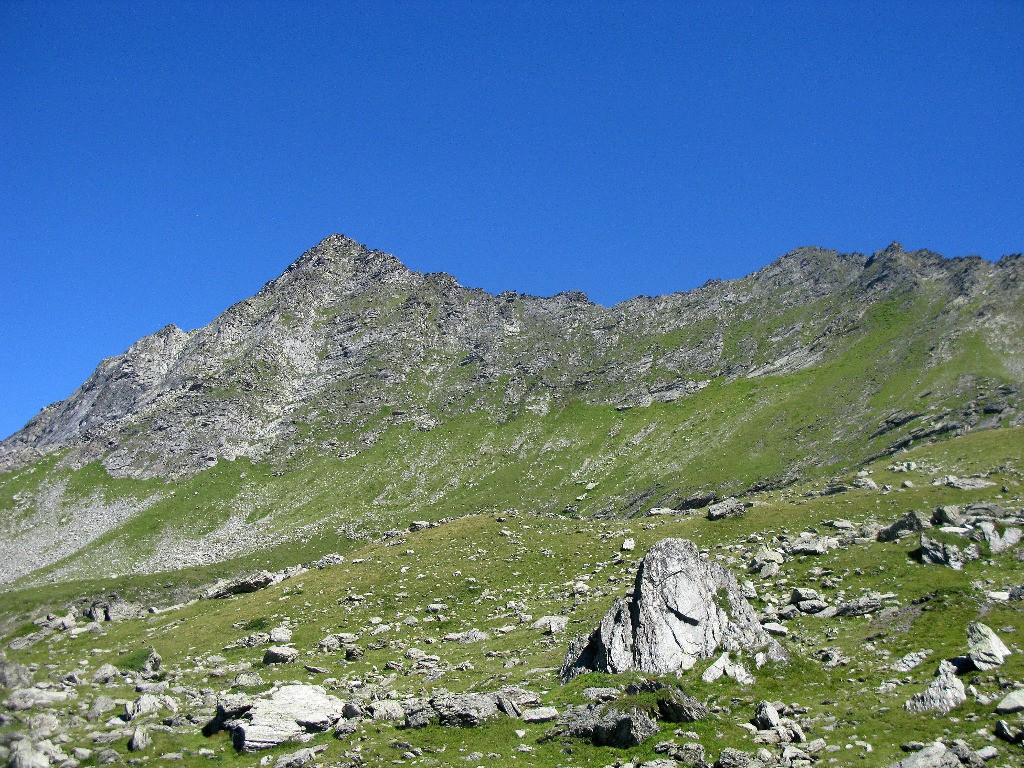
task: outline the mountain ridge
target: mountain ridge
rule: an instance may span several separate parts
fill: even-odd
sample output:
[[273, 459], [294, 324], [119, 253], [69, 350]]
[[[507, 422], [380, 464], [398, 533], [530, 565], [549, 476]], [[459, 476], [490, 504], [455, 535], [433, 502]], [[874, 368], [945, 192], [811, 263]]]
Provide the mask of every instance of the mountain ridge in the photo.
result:
[[[976, 293], [982, 283], [1003, 280], [1005, 291], [1019, 279], [1018, 259], [1007, 257], [994, 264], [973, 256], [949, 259], [925, 250], [906, 252], [896, 242], [869, 257], [810, 246], [793, 250], [743, 279], [712, 282], [690, 291], [651, 297], [637, 296], [607, 307], [591, 303], [581, 292], [565, 291], [546, 298], [506, 291], [498, 294], [461, 286], [450, 274], [413, 272], [393, 255], [371, 249], [343, 235], [333, 234], [303, 254], [253, 296], [232, 305], [207, 325], [187, 332], [170, 325], [136, 342], [124, 353], [102, 361], [92, 376], [67, 399], [47, 407], [23, 428], [0, 443], [0, 467], [10, 470], [51, 450], [87, 446], [95, 439], [89, 430], [106, 427], [184, 389], [202, 387], [210, 372], [180, 356], [217, 356], [216, 349], [239, 344], [238, 335], [249, 335], [249, 348], [268, 342], [279, 326], [300, 311], [344, 312], [347, 303], [384, 292], [391, 301], [401, 292], [416, 310], [445, 307], [460, 321], [475, 313], [459, 339], [471, 346], [499, 347], [503, 337], [521, 335], [524, 321], [537, 333], [585, 335], [607, 346], [606, 336], [623, 335], [620, 326], [637, 326], [647, 333], [670, 332], [687, 327], [685, 321], [706, 320], [710, 313], [735, 311], [735, 307], [768, 297], [789, 306], [821, 299], [853, 286], [868, 294], [910, 290], [923, 281], [953, 280], [956, 301]], [[314, 377], [321, 372], [305, 338], [277, 339], [278, 359], [263, 359], [265, 365], [289, 364], [295, 371], [289, 386], [282, 388], [283, 402], [301, 402], [304, 386], [293, 379]], [[381, 307], [371, 304], [349, 313], [351, 323], [372, 323]], [[244, 373], [219, 375], [231, 384], [252, 385]], [[572, 351], [542, 350], [552, 363], [560, 355], [572, 360]], [[333, 353], [350, 354], [336, 347], [321, 354], [329, 361]], [[205, 462], [188, 461], [190, 471], [201, 469]], [[713, 333], [703, 340], [711, 346], [720, 342]], [[658, 322], [662, 315], [674, 313], [668, 324]], [[316, 342], [329, 347], [336, 339], [327, 338]], [[698, 359], [692, 369], [708, 368]], [[97, 457], [96, 449], [86, 452], [91, 459]], [[374, 343], [388, 343], [378, 336]]]

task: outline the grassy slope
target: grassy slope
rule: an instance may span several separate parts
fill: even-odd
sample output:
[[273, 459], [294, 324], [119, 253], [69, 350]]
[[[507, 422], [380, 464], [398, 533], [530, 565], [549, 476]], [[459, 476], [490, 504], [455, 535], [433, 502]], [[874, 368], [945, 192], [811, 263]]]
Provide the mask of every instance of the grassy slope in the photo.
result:
[[[468, 660], [473, 668], [449, 672], [436, 683], [455, 691], [519, 683], [544, 693], [545, 702], [560, 706], [579, 701], [582, 686], [608, 681], [592, 677], [559, 687], [551, 670], [561, 662], [567, 638], [552, 639], [517, 623], [507, 602], [519, 601], [530, 614], [565, 613], [571, 618], [569, 636], [589, 630], [634, 576], [635, 560], [614, 561], [623, 537], [637, 538], [637, 557], [661, 537], [683, 535], [730, 563], [733, 545], [806, 529], [837, 518], [888, 521], [908, 510], [983, 499], [1020, 506], [1022, 429], [984, 431], [905, 454], [923, 467], [912, 475], [889, 473], [884, 460], [871, 467], [879, 485], [912, 479], [916, 487], [885, 494], [866, 490], [808, 500], [800, 495], [804, 487], [761, 494], [745, 518], [714, 523], [701, 519], [586, 520], [521, 512], [472, 515], [404, 538], [393, 546], [367, 544], [349, 552], [364, 561], [312, 572], [262, 592], [225, 601], [202, 602], [147, 620], [105, 626], [102, 637], [57, 635], [27, 651], [7, 655], [41, 665], [36, 679], [56, 678], [78, 665], [88, 674], [105, 661], [127, 666], [126, 659], [152, 644], [181, 675], [177, 682], [197, 687], [227, 688], [229, 678], [207, 678], [210, 665], [197, 662], [247, 632], [242, 624], [274, 626], [286, 616], [298, 624], [293, 638], [304, 662], [329, 668], [329, 675], [306, 674], [299, 666], [262, 667], [260, 649], [225, 650], [226, 664], [253, 662], [266, 682], [334, 678], [343, 693], [355, 679], [369, 686], [389, 674], [383, 665], [413, 646], [438, 654], [451, 667]], [[840, 765], [881, 766], [898, 757], [898, 743], [948, 734], [970, 737], [976, 747], [987, 741], [973, 732], [993, 729], [992, 709], [968, 703], [946, 718], [907, 714], [902, 701], [925, 686], [939, 659], [964, 653], [966, 622], [977, 617], [997, 629], [1016, 652], [997, 676], [1017, 680], [1024, 674], [1024, 646], [1017, 637], [1024, 629], [1024, 614], [1018, 604], [987, 603], [982, 591], [1024, 583], [1024, 566], [1010, 552], [969, 564], [963, 573], [908, 560], [910, 540], [895, 544], [870, 544], [786, 564], [782, 577], [758, 589], [783, 595], [791, 585], [819, 586], [823, 568], [843, 578], [842, 587], [851, 598], [864, 588], [897, 593], [900, 607], [928, 594], [935, 595], [906, 627], [869, 618], [819, 620], [809, 616], [789, 622], [794, 633], [784, 641], [795, 660], [786, 670], [763, 670], [748, 690], [729, 682], [703, 685], [693, 673], [683, 679], [690, 692], [722, 708], [721, 717], [691, 726], [713, 757], [722, 745], [754, 748], [736, 722], [748, 719], [758, 698], [782, 699], [809, 707], [809, 716], [833, 716], [835, 721], [819, 720], [808, 734], [841, 746], [860, 740], [874, 745], [870, 754], [858, 747], [836, 753]], [[429, 729], [411, 732], [376, 724], [367, 724], [356, 738], [342, 743], [325, 734], [316, 741], [328, 745], [325, 762], [358, 745], [371, 766], [398, 758], [392, 741], [446, 751], [424, 756], [419, 765], [464, 765], [464, 752], [499, 753], [508, 764], [600, 766], [627, 756], [652, 756], [653, 739], [640, 749], [621, 751], [537, 740], [547, 728], [503, 720], [478, 730]], [[317, 641], [333, 631], [363, 631], [362, 646], [368, 643], [371, 616], [393, 624], [410, 615], [424, 619], [427, 603], [447, 602], [446, 620], [382, 633], [392, 644], [352, 663], [311, 650]], [[187, 765], [198, 748], [213, 748], [224, 765], [253, 765], [254, 757], [234, 755], [225, 737], [157, 735], [152, 754], [185, 750]], [[1009, 489], [966, 492], [930, 485], [929, 478], [949, 472], [965, 475], [981, 471]], [[934, 651], [928, 662], [905, 676], [885, 671], [881, 663], [922, 647]], [[840, 646], [853, 660], [850, 665], [827, 671], [810, 656], [824, 646]], [[470, 645], [438, 642], [445, 633], [470, 627], [486, 629], [495, 639]], [[420, 675], [399, 673], [389, 686], [407, 695], [429, 692]], [[6, 596], [0, 610], [12, 611], [14, 598], [28, 602], [54, 593], [36, 590]], [[979, 673], [967, 677], [986, 693], [996, 692], [996, 676]], [[585, 598], [571, 596], [571, 584], [587, 578], [593, 589]], [[911, 679], [891, 692], [878, 692], [882, 681]], [[534, 747], [533, 754], [514, 751], [520, 742]], [[351, 593], [365, 596], [361, 603], [343, 601]], [[124, 687], [104, 692], [132, 696]], [[513, 733], [520, 726], [528, 732], [522, 740]], [[495, 629], [514, 627], [502, 636]]]
[[[625, 411], [574, 403], [543, 416], [525, 413], [499, 424], [480, 413], [459, 416], [426, 433], [405, 424], [390, 427], [372, 448], [345, 460], [309, 452], [293, 457], [283, 472], [244, 460], [222, 463], [187, 480], [174, 482], [113, 480], [96, 464], [75, 472], [53, 470], [53, 460], [0, 478], [0, 509], [11, 508], [14, 493], [46, 479], [67, 478], [69, 499], [158, 498], [143, 513], [98, 539], [82, 553], [37, 573], [34, 579], [133, 572], [166, 539], [184, 540], [205, 537], [239, 513], [249, 522], [261, 521], [270, 544], [232, 564], [203, 567], [196, 578], [253, 565], [275, 567], [336, 550], [345, 551], [367, 537], [420, 518], [432, 519], [505, 509], [540, 512], [576, 511], [581, 515], [630, 515], [702, 491], [736, 492], [797, 466], [807, 477], [824, 476], [853, 466], [884, 449], [897, 438], [893, 434], [867, 439], [884, 417], [896, 410], [921, 410], [921, 395], [930, 392], [929, 401], [952, 409], [974, 393], [967, 383], [982, 378], [1009, 380], [1000, 360], [974, 335], [958, 340], [954, 355], [928, 369], [928, 343], [912, 344], [910, 356], [893, 354], [901, 339], [928, 335], [935, 310], [923, 297], [911, 303], [888, 302], [874, 307], [864, 320], [864, 334], [828, 363], [795, 373], [751, 379], [717, 380], [701, 392], [676, 402]], [[322, 433], [313, 415], [303, 429], [344, 444], [349, 435]], [[585, 492], [585, 483], [598, 483], [596, 490]]]

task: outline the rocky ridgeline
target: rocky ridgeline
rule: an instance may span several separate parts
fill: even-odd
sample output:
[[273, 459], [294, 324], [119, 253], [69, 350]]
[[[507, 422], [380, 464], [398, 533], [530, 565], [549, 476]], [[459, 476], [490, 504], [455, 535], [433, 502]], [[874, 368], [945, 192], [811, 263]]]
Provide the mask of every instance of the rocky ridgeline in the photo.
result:
[[[540, 298], [506, 292], [496, 296], [460, 286], [450, 275], [413, 273], [392, 256], [369, 249], [341, 235], [332, 235], [306, 253], [253, 297], [231, 307], [208, 326], [186, 333], [171, 325], [137, 342], [125, 354], [103, 361], [89, 380], [66, 400], [46, 408], [22, 430], [0, 444], [0, 468], [18, 467], [51, 450], [70, 449], [76, 462], [100, 459], [113, 475], [141, 477], [196, 473], [220, 460], [245, 456], [259, 460], [296, 450], [305, 439], [292, 420], [297, 412], [319, 411], [326, 427], [365, 423], [386, 404], [401, 412], [393, 418], [432, 427], [447, 415], [469, 408], [497, 408], [493, 415], [504, 419], [523, 410], [546, 411], [565, 398], [628, 406], [685, 398], [714, 379], [782, 373], [814, 366], [856, 338], [860, 319], [872, 304], [915, 291], [924, 283], [948, 295], [941, 320], [953, 336], [998, 326], [1000, 345], [1019, 343], [1020, 321], [1009, 298], [1019, 290], [1022, 258], [1008, 256], [994, 265], [979, 258], [947, 259], [926, 251], [904, 252], [896, 243], [871, 257], [813, 248], [798, 249], [744, 280], [711, 283], [690, 293], [635, 298], [610, 308], [594, 305], [576, 291]], [[799, 307], [810, 308], [827, 296], [836, 304], [810, 313], [805, 321], [763, 340], [752, 335], [735, 349], [722, 341], [733, 324], [768, 322]], [[994, 411], [960, 414], [960, 427], [1017, 407], [1015, 390], [986, 394]], [[695, 337], [660, 352], [657, 361], [644, 357], [651, 342], [683, 328]], [[438, 384], [429, 410], [408, 384], [427, 368]], [[500, 384], [499, 406], [476, 395]], [[364, 450], [365, 443], [320, 447], [342, 453]], [[956, 308], [972, 301], [985, 306], [966, 314]], [[888, 428], [914, 427], [920, 413]], [[658, 369], [658, 376], [638, 377], [637, 372]]]

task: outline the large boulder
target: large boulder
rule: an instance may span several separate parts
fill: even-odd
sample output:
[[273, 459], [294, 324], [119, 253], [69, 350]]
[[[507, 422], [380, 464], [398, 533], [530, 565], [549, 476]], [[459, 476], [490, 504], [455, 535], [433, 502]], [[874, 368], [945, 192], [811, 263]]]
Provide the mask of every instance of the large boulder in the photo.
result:
[[738, 517], [744, 515], [747, 506], [741, 501], [734, 497], [730, 497], [722, 501], [709, 506], [707, 512], [707, 518], [710, 520], [718, 520], [730, 517]]
[[743, 652], [764, 651], [772, 660], [783, 661], [786, 657], [784, 651], [761, 626], [753, 609], [743, 596], [735, 576], [724, 567], [701, 556], [695, 544], [682, 539], [665, 539], [654, 546], [641, 561], [632, 594], [616, 600], [599, 625], [588, 637], [579, 638], [571, 644], [561, 671], [562, 680], [567, 680], [589, 672], [617, 673], [634, 670], [657, 674], [669, 674], [692, 668], [699, 660], [707, 659], [721, 651]]
[[20, 740], [14, 742], [11, 746], [11, 751], [9, 759], [9, 765], [13, 768], [48, 768], [50, 761], [44, 753], [36, 749], [30, 741], [26, 740]]
[[598, 746], [609, 746], [619, 748], [629, 748], [636, 747], [659, 730], [657, 723], [653, 717], [645, 711], [635, 708], [621, 709], [613, 705], [592, 705], [569, 707], [559, 720], [559, 724], [551, 734], [562, 734], [575, 738], [586, 739]]
[[920, 547], [916, 553], [919, 560], [924, 564], [944, 565], [956, 570], [962, 570], [966, 560], [963, 552], [956, 545], [934, 539], [922, 534], [920, 538]]
[[942, 714], [946, 714], [967, 700], [963, 683], [956, 677], [955, 668], [950, 662], [945, 660], [941, 662], [936, 676], [926, 690], [915, 695], [905, 703], [904, 708], [911, 712], [919, 713], [932, 711]]
[[877, 540], [881, 542], [893, 542], [912, 534], [932, 527], [931, 522], [928, 516], [918, 511], [911, 511], [890, 525], [880, 530], [877, 535]]
[[1001, 666], [1005, 659], [1012, 653], [991, 628], [979, 622], [970, 622], [967, 628], [968, 645], [969, 649], [968, 656], [978, 670], [990, 670]]
[[935, 742], [923, 749], [910, 755], [895, 763], [891, 764], [888, 768], [961, 768], [961, 762], [954, 752], [950, 750], [940, 742]]
[[276, 746], [299, 737], [305, 733], [326, 731], [343, 716], [345, 702], [326, 693], [323, 687], [315, 685], [294, 684], [281, 687], [269, 697], [255, 700], [250, 708], [238, 719], [226, 724], [231, 728], [235, 747], [242, 751], [251, 752]]

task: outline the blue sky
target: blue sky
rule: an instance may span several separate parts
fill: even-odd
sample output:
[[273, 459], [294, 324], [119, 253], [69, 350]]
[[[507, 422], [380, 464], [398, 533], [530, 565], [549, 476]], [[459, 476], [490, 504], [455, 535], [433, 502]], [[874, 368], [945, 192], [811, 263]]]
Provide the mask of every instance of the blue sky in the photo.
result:
[[558, 3], [473, 2], [324, 3], [0, 2], [0, 387], [0, 434], [12, 433], [43, 406], [70, 394], [100, 361], [167, 323], [196, 328], [282, 271], [300, 252], [335, 230], [396, 255], [415, 270], [452, 272], [465, 285], [545, 294], [579, 288], [601, 303], [695, 287], [710, 278], [741, 277], [795, 247], [812, 244], [870, 253], [893, 240], [951, 255], [999, 256], [1024, 250], [1024, 10], [1020, 1]]

